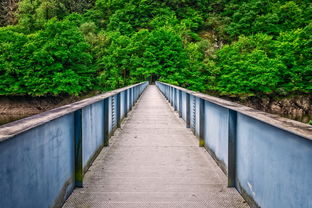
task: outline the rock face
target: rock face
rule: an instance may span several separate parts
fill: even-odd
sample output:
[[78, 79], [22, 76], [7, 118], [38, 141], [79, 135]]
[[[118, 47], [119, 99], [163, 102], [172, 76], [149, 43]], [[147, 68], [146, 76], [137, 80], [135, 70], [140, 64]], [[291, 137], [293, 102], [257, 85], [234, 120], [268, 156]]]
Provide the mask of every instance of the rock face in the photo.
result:
[[0, 2], [0, 26], [13, 25], [17, 23], [16, 10], [17, 12], [18, 4], [19, 0], [2, 0], [4, 1]]
[[46, 98], [37, 98], [17, 97], [0, 97], [0, 114], [11, 115], [28, 115], [40, 113], [44, 111], [49, 110], [55, 107], [57, 107], [60, 102], [61, 102], [60, 99]]
[[281, 116], [300, 121], [306, 123], [310, 121], [308, 120], [312, 120], [312, 96], [308, 95], [296, 95], [298, 96], [293, 96], [285, 98], [251, 98], [245, 101], [239, 101], [241, 104], [246, 105], [253, 108], [270, 113], [281, 115]]
[[13, 97], [0, 96], [0, 125], [7, 123], [27, 117], [33, 115], [41, 113], [45, 111], [50, 110], [57, 107], [71, 103], [81, 99], [76, 97], [39, 97], [35, 98], [29, 97], [21, 97], [15, 96], [17, 97], [11, 96]]

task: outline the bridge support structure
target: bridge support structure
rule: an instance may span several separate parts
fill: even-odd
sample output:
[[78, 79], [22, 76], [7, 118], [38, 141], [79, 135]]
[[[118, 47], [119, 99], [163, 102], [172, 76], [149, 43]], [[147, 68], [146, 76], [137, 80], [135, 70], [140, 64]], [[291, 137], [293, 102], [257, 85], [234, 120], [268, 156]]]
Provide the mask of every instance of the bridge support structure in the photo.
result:
[[0, 171], [1, 175], [0, 182], [0, 201], [1, 207], [61, 207], [75, 187], [83, 187], [83, 183], [84, 175], [104, 146], [109, 146], [109, 138], [122, 121], [148, 85], [148, 82], [141, 83], [115, 90], [71, 104], [1, 126], [0, 129], [0, 159], [1, 167]]
[[[228, 187], [235, 187], [252, 207], [294, 207], [300, 204], [300, 207], [310, 207], [311, 203], [310, 196], [305, 190], [310, 190], [312, 183], [312, 177], [308, 173], [312, 173], [312, 126], [263, 112], [235, 103], [204, 94], [192, 91], [176, 86], [161, 82], [156, 82], [156, 85], [168, 100], [173, 108], [173, 110], [178, 110], [179, 115], [186, 123], [186, 127], [191, 129], [199, 140], [199, 145], [205, 148], [228, 177]], [[179, 102], [176, 102], [176, 94], [179, 94]], [[294, 202], [294, 206], [286, 202], [288, 201]], [[281, 198], [286, 199], [284, 203], [280, 201]], [[171, 92], [174, 91], [173, 95], [167, 91]]]

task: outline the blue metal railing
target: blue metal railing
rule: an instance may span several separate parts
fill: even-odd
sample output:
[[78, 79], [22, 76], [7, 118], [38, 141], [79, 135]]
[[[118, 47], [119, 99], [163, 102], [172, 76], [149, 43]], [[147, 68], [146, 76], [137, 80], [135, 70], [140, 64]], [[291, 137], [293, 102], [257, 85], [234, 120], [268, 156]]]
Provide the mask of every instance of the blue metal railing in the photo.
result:
[[259, 207], [274, 208], [279, 207], [288, 208], [303, 207], [305, 208], [312, 207], [312, 199], [310, 195], [312, 184], [312, 126], [263, 112], [218, 98], [199, 93], [172, 85], [156, 81], [156, 85], [173, 107], [173, 109], [178, 111], [179, 115], [186, 123], [186, 127], [190, 128], [199, 139], [199, 145], [205, 147], [216, 161], [223, 171], [227, 174], [229, 187], [236, 187], [248, 203], [253, 207]]
[[0, 207], [12, 208], [19, 207], [60, 207], [73, 190], [74, 188], [83, 186], [83, 176], [101, 149], [109, 144], [109, 138], [113, 133], [116, 128], [120, 127], [121, 120], [125, 117], [149, 83], [145, 82], [109, 92], [68, 105], [40, 114], [4, 125], [0, 127], [0, 203]]

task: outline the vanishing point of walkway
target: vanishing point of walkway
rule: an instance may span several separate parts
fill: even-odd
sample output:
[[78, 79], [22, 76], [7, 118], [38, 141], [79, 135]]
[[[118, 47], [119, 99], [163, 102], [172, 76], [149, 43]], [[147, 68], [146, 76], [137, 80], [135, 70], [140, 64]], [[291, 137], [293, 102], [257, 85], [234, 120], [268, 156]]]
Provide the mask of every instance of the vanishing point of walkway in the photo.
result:
[[121, 129], [117, 131], [111, 139], [109, 148], [104, 148], [84, 177], [84, 188], [75, 189], [65, 204], [63, 208], [141, 208], [145, 207], [149, 208], [203, 208], [248, 207], [248, 205], [234, 188], [227, 188], [227, 178], [215, 162], [204, 149], [198, 146], [198, 141], [189, 129], [185, 128], [185, 124], [169, 106], [165, 99], [155, 86], [149, 86], [125, 121]]

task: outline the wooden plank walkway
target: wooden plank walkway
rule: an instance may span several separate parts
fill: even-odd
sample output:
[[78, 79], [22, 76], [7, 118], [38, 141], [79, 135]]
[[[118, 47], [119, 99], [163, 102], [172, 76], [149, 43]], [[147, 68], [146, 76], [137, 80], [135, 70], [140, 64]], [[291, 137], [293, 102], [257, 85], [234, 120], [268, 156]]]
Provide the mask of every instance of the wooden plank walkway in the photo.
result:
[[104, 148], [85, 176], [84, 183], [84, 188], [75, 189], [73, 193], [65, 203], [64, 208], [137, 208], [141, 207], [162, 208], [192, 208], [249, 207], [234, 188], [227, 188], [227, 178], [204, 148], [198, 146], [198, 141], [189, 129], [185, 128], [185, 124], [172, 109], [155, 86], [149, 86], [144, 93], [122, 126], [111, 139], [110, 147]]

